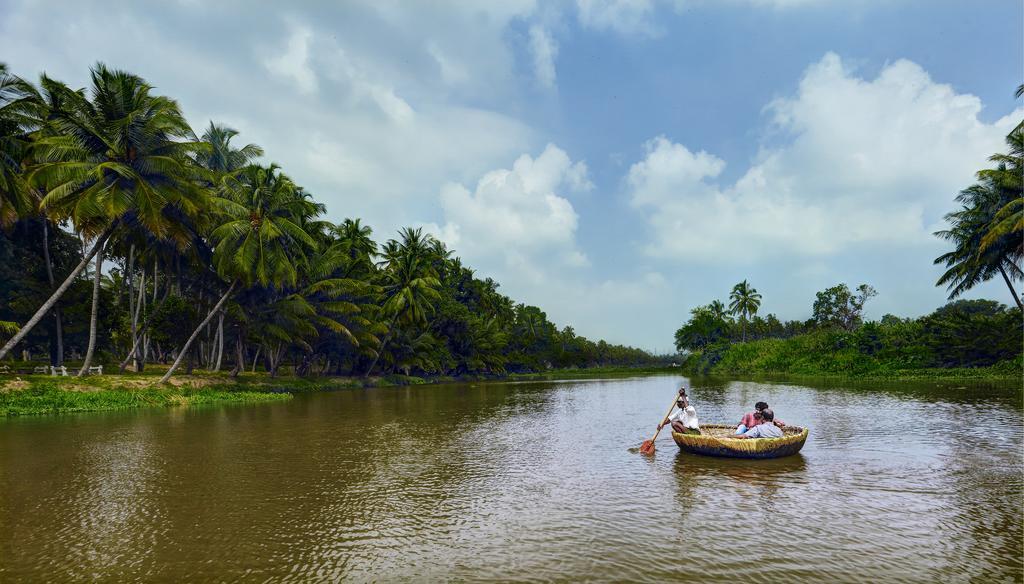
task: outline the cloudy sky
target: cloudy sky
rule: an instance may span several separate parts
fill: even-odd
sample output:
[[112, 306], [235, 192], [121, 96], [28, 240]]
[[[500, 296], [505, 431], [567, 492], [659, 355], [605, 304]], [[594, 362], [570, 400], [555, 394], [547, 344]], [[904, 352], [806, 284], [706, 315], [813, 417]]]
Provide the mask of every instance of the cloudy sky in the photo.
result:
[[[187, 0], [152, 2], [0, 0], [0, 58], [18, 74], [33, 79], [42, 71], [76, 86], [85, 86], [89, 66], [98, 61], [139, 74], [180, 103], [197, 130], [212, 120], [234, 127], [328, 206], [330, 220], [361, 216], [385, 240], [403, 225], [423, 226], [449, 243], [478, 274], [496, 278], [508, 296], [543, 307], [558, 324], [572, 324], [579, 333], [665, 352], [691, 307], [726, 297], [733, 284], [747, 278], [764, 296], [762, 311], [784, 318], [808, 318], [815, 292], [838, 282], [873, 284], [881, 294], [869, 304], [869, 315], [921, 315], [944, 303], [945, 293], [933, 285], [941, 271], [931, 261], [945, 249], [933, 236], [953, 201], [1024, 113], [1012, 93], [1022, 79], [1022, 6], [1018, 0], [732, 0], [396, 1], [271, 3]], [[1009, 302], [1006, 286], [994, 281], [973, 294]]]

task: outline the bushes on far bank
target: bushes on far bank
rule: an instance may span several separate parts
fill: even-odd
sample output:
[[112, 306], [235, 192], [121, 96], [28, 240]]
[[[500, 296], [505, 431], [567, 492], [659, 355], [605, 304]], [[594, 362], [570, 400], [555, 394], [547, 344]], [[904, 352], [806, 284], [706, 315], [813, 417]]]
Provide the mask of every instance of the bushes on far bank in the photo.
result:
[[916, 319], [902, 319], [888, 315], [879, 322], [868, 322], [851, 331], [835, 328], [822, 329], [787, 338], [771, 338], [742, 343], [719, 342], [691, 355], [683, 366], [691, 373], [834, 375], [865, 376], [887, 376], [932, 369], [945, 370], [988, 368], [996, 375], [1020, 375], [1024, 367], [1021, 355], [1024, 342], [1021, 311], [990, 300], [962, 300], [947, 304], [929, 315]]

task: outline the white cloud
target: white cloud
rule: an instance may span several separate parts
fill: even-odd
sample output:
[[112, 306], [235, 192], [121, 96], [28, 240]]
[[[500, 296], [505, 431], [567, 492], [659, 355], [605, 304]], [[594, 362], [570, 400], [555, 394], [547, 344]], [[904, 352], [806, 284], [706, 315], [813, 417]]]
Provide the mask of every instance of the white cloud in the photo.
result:
[[344, 49], [335, 45], [329, 49], [326, 68], [331, 79], [339, 82], [343, 87], [347, 87], [354, 101], [365, 101], [373, 104], [392, 121], [401, 123], [409, 121], [414, 113], [412, 107], [403, 99], [397, 95], [392, 87], [374, 81], [372, 75], [365, 71], [347, 55]]
[[511, 268], [514, 276], [524, 276], [533, 280], [543, 279], [543, 268], [588, 265], [587, 257], [576, 247], [575, 235], [579, 219], [571, 202], [558, 193], [584, 190], [590, 187], [585, 166], [580, 162], [573, 163], [565, 152], [550, 143], [536, 159], [526, 154], [519, 157], [509, 169], [491, 170], [481, 177], [472, 191], [458, 183], [448, 183], [442, 188], [440, 197], [446, 223], [443, 227], [433, 226], [432, 230], [453, 247], [472, 264], [483, 267], [499, 266], [503, 269]]
[[558, 46], [556, 42], [544, 28], [538, 25], [534, 25], [529, 28], [530, 48], [534, 63], [534, 74], [541, 86], [551, 89], [555, 86], [556, 78], [555, 59], [558, 53]]
[[309, 47], [313, 34], [309, 28], [294, 24], [285, 46], [284, 52], [277, 56], [265, 60], [264, 64], [268, 71], [277, 76], [295, 82], [302, 93], [314, 93], [317, 89], [317, 78], [310, 66], [309, 59]]
[[576, 0], [578, 19], [584, 27], [599, 30], [608, 30], [625, 35], [654, 36], [658, 34], [658, 30], [650, 20], [655, 8], [653, 0]]
[[706, 152], [695, 153], [660, 136], [647, 144], [645, 158], [632, 166], [626, 180], [632, 203], [646, 214], [653, 236], [646, 249], [652, 256], [715, 262], [735, 260], [745, 261], [788, 254], [823, 256], [857, 245], [913, 246], [934, 243], [931, 233], [954, 194], [970, 182], [976, 169], [984, 166], [987, 156], [1001, 148], [1004, 137], [1021, 114], [1017, 113], [990, 125], [978, 119], [982, 103], [974, 96], [957, 94], [951, 87], [933, 82], [924, 69], [903, 59], [886, 66], [873, 81], [859, 78], [844, 66], [839, 57], [830, 53], [807, 70], [794, 97], [773, 101], [767, 108], [775, 130], [784, 136], [784, 145], [765, 149], [754, 164], [732, 186], [715, 184], [725, 162]]
[[427, 46], [428, 52], [440, 68], [441, 77], [445, 84], [450, 85], [460, 85], [470, 81], [470, 75], [464, 66], [459, 62], [446, 55], [442, 49], [433, 41], [428, 41]]

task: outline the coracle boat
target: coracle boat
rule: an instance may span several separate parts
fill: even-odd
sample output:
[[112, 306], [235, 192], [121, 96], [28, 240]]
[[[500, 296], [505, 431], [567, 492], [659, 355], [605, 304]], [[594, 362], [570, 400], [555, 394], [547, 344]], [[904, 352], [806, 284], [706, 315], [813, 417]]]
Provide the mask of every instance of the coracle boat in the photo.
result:
[[805, 443], [809, 433], [808, 428], [796, 426], [787, 426], [783, 429], [784, 437], [778, 438], [734, 439], [736, 425], [709, 424], [700, 426], [701, 434], [685, 434], [672, 432], [673, 438], [682, 451], [700, 455], [722, 457], [762, 459], [783, 457], [798, 453]]

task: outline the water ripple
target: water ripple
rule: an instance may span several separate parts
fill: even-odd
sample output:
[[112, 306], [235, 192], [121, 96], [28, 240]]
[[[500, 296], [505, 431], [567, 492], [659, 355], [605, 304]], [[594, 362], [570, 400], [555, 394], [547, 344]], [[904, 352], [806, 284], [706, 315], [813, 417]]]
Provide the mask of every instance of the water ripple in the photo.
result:
[[[770, 461], [725, 460], [681, 454], [666, 434], [659, 439], [657, 456], [646, 458], [628, 450], [649, 436], [679, 378], [653, 378], [553, 383], [485, 384], [343, 392], [305, 397], [270, 406], [145, 413], [91, 415], [0, 423], [0, 581], [207, 580], [250, 582], [371, 581], [615, 581], [783, 579], [793, 583], [844, 580], [901, 582], [940, 581], [1019, 581], [1024, 578], [1021, 509], [1024, 486], [1020, 394], [907, 387], [867, 391], [847, 387], [729, 382], [695, 383], [690, 393], [703, 421], [736, 421], [755, 400], [769, 401], [784, 420], [812, 427], [811, 437], [801, 455]], [[921, 426], [951, 406], [966, 423]]]

